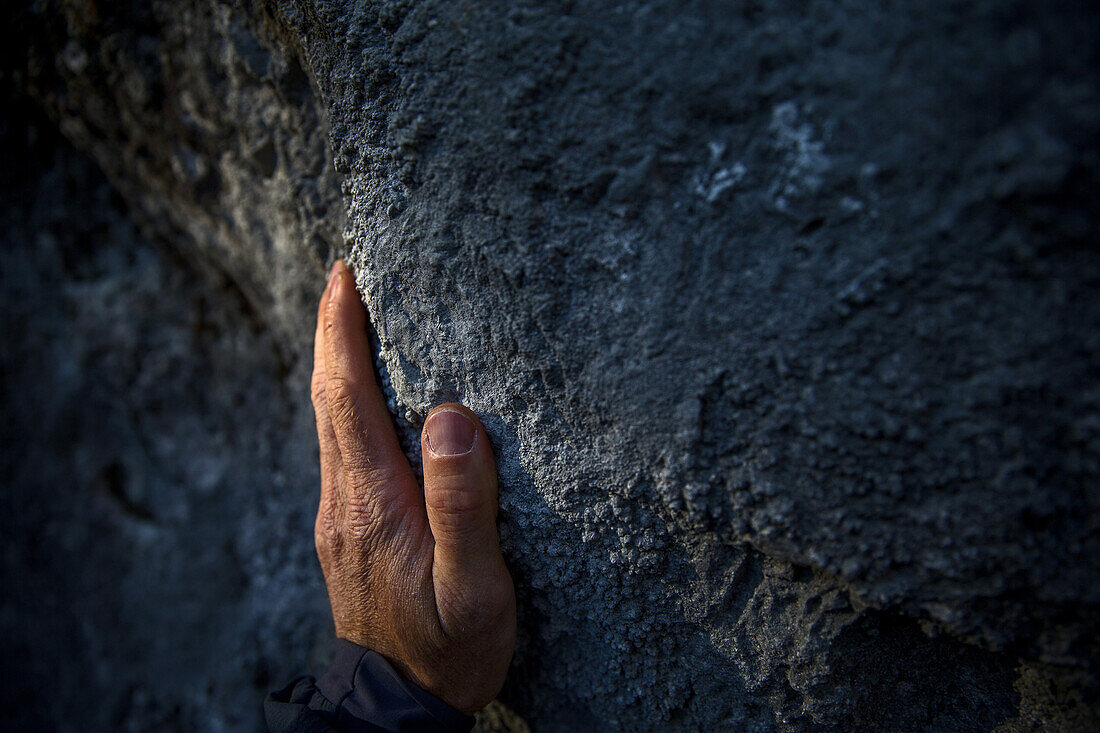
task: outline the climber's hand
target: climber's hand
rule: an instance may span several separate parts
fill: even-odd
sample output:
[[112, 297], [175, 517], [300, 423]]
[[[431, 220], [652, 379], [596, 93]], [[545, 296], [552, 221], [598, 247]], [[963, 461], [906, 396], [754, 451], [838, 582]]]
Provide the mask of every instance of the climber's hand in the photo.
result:
[[349, 269], [339, 260], [333, 269], [318, 311], [312, 390], [320, 447], [322, 486], [314, 536], [338, 636], [383, 654], [408, 678], [462, 712], [471, 713], [486, 705], [500, 690], [513, 652], [516, 623], [513, 584], [500, 552], [496, 528], [497, 482], [492, 449], [479, 419], [469, 410], [457, 404], [442, 404], [428, 415], [422, 436], [424, 487], [423, 495], [397, 440], [388, 410], [375, 379], [367, 333], [367, 316]]

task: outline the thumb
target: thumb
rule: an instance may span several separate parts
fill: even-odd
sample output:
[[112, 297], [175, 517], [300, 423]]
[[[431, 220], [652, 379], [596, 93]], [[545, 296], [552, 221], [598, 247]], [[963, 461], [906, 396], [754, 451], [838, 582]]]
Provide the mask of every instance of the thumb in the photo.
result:
[[491, 446], [481, 421], [468, 409], [453, 402], [437, 406], [428, 416], [422, 434], [422, 446], [426, 510], [435, 543], [433, 566], [433, 579], [438, 599], [458, 600], [455, 596], [477, 595], [479, 586], [496, 578], [504, 567], [496, 527], [497, 505], [497, 478]]

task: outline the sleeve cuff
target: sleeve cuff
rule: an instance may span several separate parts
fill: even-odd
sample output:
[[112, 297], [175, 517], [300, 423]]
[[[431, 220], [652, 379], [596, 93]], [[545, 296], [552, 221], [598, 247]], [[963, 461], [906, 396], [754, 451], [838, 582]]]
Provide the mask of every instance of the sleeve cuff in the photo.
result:
[[334, 661], [317, 683], [319, 692], [335, 705], [334, 723], [339, 729], [355, 733], [376, 733], [380, 731], [437, 731], [441, 733], [466, 733], [472, 729], [475, 719], [452, 708], [445, 702], [403, 678], [382, 655], [338, 637]]

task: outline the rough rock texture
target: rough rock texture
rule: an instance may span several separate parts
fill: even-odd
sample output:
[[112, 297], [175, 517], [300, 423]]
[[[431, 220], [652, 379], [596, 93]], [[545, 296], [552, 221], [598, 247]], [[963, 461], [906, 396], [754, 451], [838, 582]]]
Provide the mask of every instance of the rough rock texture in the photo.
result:
[[[208, 272], [203, 276], [141, 237], [94, 163], [59, 144], [56, 132], [8, 95], [1, 142], [7, 164], [0, 176], [0, 302], [3, 328], [0, 343], [0, 420], [4, 449], [0, 454], [0, 535], [2, 542], [0, 624], [5, 730], [255, 730], [265, 688], [322, 663], [330, 633], [325, 595], [311, 546], [298, 538], [315, 512], [316, 450], [307, 440], [311, 422], [302, 374], [288, 376], [266, 323], [257, 320], [232, 285]], [[309, 648], [322, 658], [306, 659]]]
[[[973, 729], [1097, 726], [1100, 596], [1100, 382], [1100, 255], [1097, 248], [1100, 116], [1100, 12], [1074, 2], [799, 3], [773, 2], [349, 2], [273, 0], [252, 4], [206, 0], [120, 4], [39, 1], [17, 12], [13, 79], [49, 110], [66, 136], [95, 157], [151, 236], [172, 239], [183, 258], [234, 283], [254, 321], [271, 336], [288, 385], [305, 373], [312, 301], [326, 260], [347, 252], [373, 318], [386, 390], [414, 459], [419, 421], [434, 403], [457, 398], [480, 413], [498, 445], [504, 546], [519, 589], [521, 639], [504, 699], [536, 729]], [[277, 526], [266, 515], [213, 528], [231, 538], [242, 528], [277, 538], [291, 568], [307, 568], [309, 488], [267, 495]], [[310, 439], [300, 397], [283, 404], [253, 383], [256, 412], [287, 410], [294, 449], [306, 454]], [[292, 616], [267, 594], [241, 623], [292, 629]], [[254, 659], [324, 657], [315, 640], [298, 636]], [[316, 574], [297, 569], [279, 580], [291, 598], [315, 592]], [[224, 497], [227, 517], [255, 510], [256, 485]], [[275, 579], [283, 556], [242, 565]], [[289, 458], [309, 478], [308, 457]]]

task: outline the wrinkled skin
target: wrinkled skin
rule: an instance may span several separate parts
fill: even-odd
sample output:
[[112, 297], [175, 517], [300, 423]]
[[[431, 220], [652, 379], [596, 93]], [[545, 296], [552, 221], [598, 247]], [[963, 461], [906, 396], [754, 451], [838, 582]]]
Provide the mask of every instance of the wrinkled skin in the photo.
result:
[[478, 418], [465, 407], [452, 403], [438, 406], [427, 417], [422, 438], [424, 486], [423, 494], [399, 444], [385, 403], [375, 380], [366, 328], [368, 319], [349, 269], [340, 261], [336, 262], [318, 310], [312, 390], [320, 448], [322, 485], [314, 536], [338, 636], [385, 655], [403, 675], [464, 713], [474, 713], [494, 698], [502, 686], [515, 644], [516, 616], [513, 584], [500, 551], [496, 527], [497, 477], [490, 442]]

